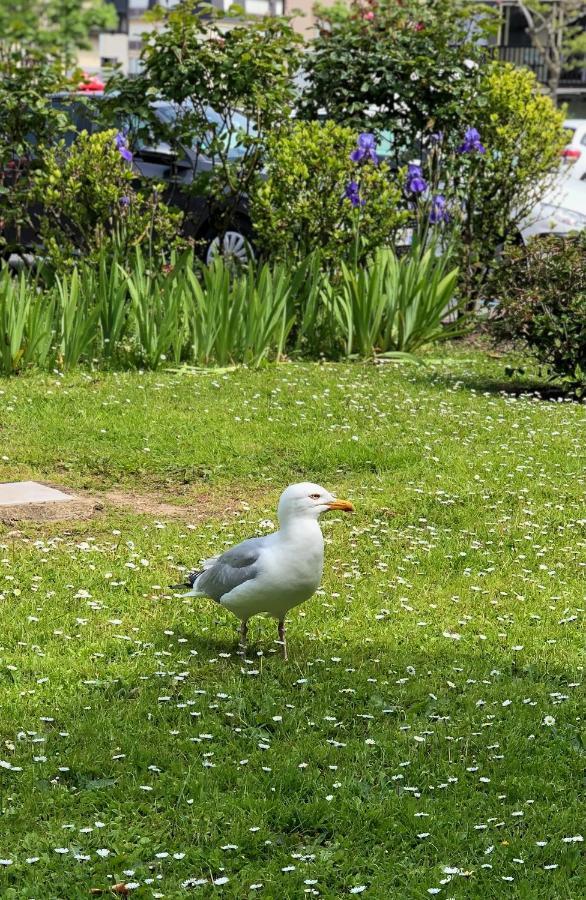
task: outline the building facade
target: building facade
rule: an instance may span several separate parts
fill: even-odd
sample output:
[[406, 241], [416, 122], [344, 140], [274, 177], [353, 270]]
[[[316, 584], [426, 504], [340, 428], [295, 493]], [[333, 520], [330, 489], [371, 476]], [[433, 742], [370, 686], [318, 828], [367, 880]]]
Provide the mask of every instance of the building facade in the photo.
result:
[[[505, 0], [499, 3], [500, 17], [499, 29], [494, 50], [497, 57], [502, 60], [531, 69], [542, 84], [546, 86], [548, 79], [548, 71], [542, 52], [532, 45], [531, 39], [528, 33], [525, 18], [515, 2]], [[574, 116], [586, 116], [586, 65], [563, 71], [556, 99], [559, 103], [566, 103]], [[575, 24], [581, 24], [586, 31], [586, 2], [585, 12]], [[553, 4], [557, 0], [550, 0]]]

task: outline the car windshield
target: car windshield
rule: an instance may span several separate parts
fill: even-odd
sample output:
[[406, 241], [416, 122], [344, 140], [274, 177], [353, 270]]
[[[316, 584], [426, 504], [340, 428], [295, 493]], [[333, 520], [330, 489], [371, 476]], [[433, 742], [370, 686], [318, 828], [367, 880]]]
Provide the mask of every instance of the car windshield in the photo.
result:
[[[233, 160], [240, 158], [245, 155], [245, 148], [242, 144], [242, 136], [249, 134], [254, 134], [254, 130], [249, 119], [241, 113], [234, 112], [231, 117], [231, 127], [227, 127], [226, 119], [221, 116], [211, 107], [206, 107], [205, 112], [206, 117], [211, 126], [207, 139], [208, 143], [203, 143], [201, 148], [205, 153], [214, 136], [223, 141], [228, 159]], [[183, 115], [189, 113], [194, 107], [187, 100], [184, 104], [176, 105], [169, 103], [159, 103], [156, 107], [156, 114], [163, 123], [171, 125]]]

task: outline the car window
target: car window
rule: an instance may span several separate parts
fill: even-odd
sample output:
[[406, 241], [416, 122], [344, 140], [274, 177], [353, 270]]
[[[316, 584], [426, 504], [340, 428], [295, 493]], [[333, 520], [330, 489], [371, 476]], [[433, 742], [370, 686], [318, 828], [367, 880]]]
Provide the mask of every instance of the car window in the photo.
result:
[[[224, 119], [210, 107], [206, 107], [206, 116], [211, 125], [216, 127], [210, 129], [207, 140], [208, 144], [204, 141], [200, 149], [205, 153], [209, 148], [209, 144], [215, 135], [227, 143], [226, 152], [228, 159], [233, 160], [240, 158], [245, 154], [245, 148], [241, 143], [241, 135], [253, 134], [254, 130], [249, 120], [243, 115], [237, 112], [232, 115], [231, 128], [227, 127]], [[163, 123], [171, 125], [181, 116], [183, 111], [187, 111], [191, 108], [187, 103], [182, 106], [175, 105], [170, 103], [161, 103], [156, 106], [156, 115]]]
[[78, 133], [85, 130], [90, 134], [97, 130], [96, 121], [96, 107], [86, 100], [72, 96], [51, 97], [51, 105], [56, 109], [66, 113], [71, 123], [71, 128], [67, 128], [63, 136], [66, 146], [70, 146]]
[[141, 150], [147, 149], [155, 152], [159, 150], [162, 154], [166, 154], [171, 151], [171, 147], [169, 143], [160, 139], [154, 132], [147, 122], [135, 115], [131, 115], [125, 123], [125, 130], [128, 130], [132, 136], [132, 144], [136, 154], [140, 155]]

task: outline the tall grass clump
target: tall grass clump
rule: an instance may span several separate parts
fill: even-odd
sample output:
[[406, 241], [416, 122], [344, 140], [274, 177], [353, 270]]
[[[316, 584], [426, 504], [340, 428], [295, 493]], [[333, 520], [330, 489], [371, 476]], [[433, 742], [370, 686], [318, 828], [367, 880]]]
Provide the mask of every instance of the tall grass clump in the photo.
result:
[[22, 273], [15, 279], [6, 268], [0, 275], [0, 373], [10, 375], [33, 365], [43, 368], [55, 365], [67, 371], [82, 364], [110, 368], [138, 367], [156, 369], [165, 363], [203, 366], [243, 364], [255, 367], [267, 360], [279, 360], [288, 352], [311, 356], [372, 358], [377, 355], [404, 359], [432, 342], [457, 334], [462, 322], [445, 325], [447, 310], [454, 310], [458, 271], [450, 266], [449, 256], [415, 248], [404, 257], [398, 257], [390, 248], [380, 249], [362, 266], [341, 265], [339, 272], [328, 271], [318, 251], [294, 267], [281, 263], [249, 263], [246, 270], [235, 271], [218, 258], [207, 268], [196, 262], [191, 251], [176, 255], [169, 266], [161, 267], [138, 248], [128, 264], [105, 252], [94, 265], [83, 263], [42, 283], [41, 274]]
[[128, 267], [104, 254], [95, 266], [82, 265], [55, 277], [48, 286], [22, 273], [16, 280], [6, 268], [0, 276], [0, 373], [10, 375], [34, 364], [43, 368], [53, 364], [67, 370], [86, 363], [101, 366], [158, 368], [164, 362], [206, 365], [246, 364], [257, 367], [263, 360], [282, 358], [294, 321], [292, 293], [294, 283], [286, 266], [250, 265], [247, 271], [234, 273], [219, 259], [208, 268], [196, 265], [190, 252], [177, 257], [169, 267], [159, 268], [138, 249]]
[[235, 278], [221, 260], [215, 260], [211, 267], [204, 269], [200, 280], [192, 269], [188, 269], [188, 320], [191, 358], [199, 364], [206, 365], [213, 362], [222, 365], [237, 361], [256, 366], [271, 353], [278, 360], [283, 354], [286, 342], [294, 322], [294, 316], [290, 312], [293, 283], [289, 272], [283, 264], [271, 268], [266, 262], [257, 270], [251, 265], [246, 272]]
[[22, 271], [18, 277], [13, 277], [7, 266], [0, 274], [0, 373], [7, 375], [14, 374], [32, 364], [43, 367], [49, 364], [54, 344], [55, 299], [41, 291], [35, 282]]
[[448, 325], [444, 320], [458, 311], [455, 295], [459, 269], [450, 267], [449, 254], [437, 255], [433, 246], [423, 249], [415, 245], [411, 252], [399, 258], [391, 248], [381, 248], [364, 268], [352, 269], [343, 264], [342, 269], [341, 289], [336, 296], [336, 313], [345, 342], [345, 353], [349, 356], [355, 353], [366, 358], [376, 353], [385, 356], [414, 353], [425, 345], [454, 336], [462, 330], [462, 321]]

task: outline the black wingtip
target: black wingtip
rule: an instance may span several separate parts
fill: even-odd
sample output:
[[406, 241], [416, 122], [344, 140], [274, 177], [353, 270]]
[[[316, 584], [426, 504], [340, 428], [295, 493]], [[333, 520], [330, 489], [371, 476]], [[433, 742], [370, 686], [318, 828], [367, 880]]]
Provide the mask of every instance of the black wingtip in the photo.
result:
[[190, 572], [186, 577], [186, 581], [182, 583], [174, 585], [169, 585], [169, 588], [175, 590], [187, 588], [192, 588], [197, 578], [201, 573], [202, 570]]

